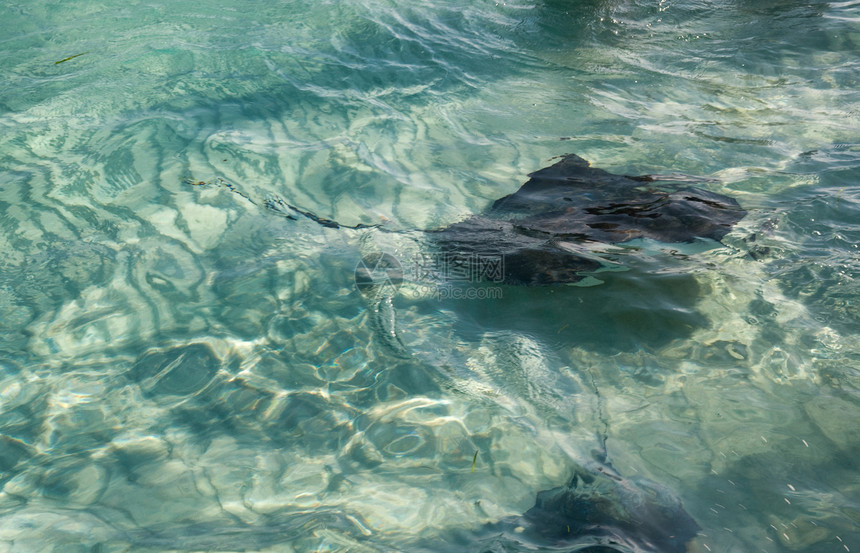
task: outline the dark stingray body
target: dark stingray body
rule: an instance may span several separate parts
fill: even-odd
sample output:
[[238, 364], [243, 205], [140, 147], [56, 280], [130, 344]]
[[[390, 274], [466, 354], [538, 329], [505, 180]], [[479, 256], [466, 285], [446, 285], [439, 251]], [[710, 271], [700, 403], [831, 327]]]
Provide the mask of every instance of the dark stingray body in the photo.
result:
[[587, 254], [589, 244], [618, 244], [642, 237], [666, 243], [692, 242], [698, 239], [721, 240], [746, 213], [733, 198], [692, 187], [671, 191], [654, 188], [652, 177], [632, 177], [612, 174], [600, 169], [590, 167], [587, 161], [575, 155], [567, 155], [554, 165], [531, 174], [529, 179], [517, 192], [497, 200], [486, 213], [429, 233], [443, 252], [456, 264], [468, 264], [477, 256], [501, 258], [505, 267], [503, 281], [509, 284], [534, 285], [577, 282], [583, 278], [581, 274], [600, 268], [600, 261]]

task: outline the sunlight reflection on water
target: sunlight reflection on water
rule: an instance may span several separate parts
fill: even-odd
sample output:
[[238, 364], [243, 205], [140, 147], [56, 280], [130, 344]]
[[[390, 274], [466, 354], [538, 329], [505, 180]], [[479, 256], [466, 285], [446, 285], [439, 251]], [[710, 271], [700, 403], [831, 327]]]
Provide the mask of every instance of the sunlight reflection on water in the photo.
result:
[[[593, 470], [603, 455], [624, 478], [656, 482], [678, 496], [702, 529], [691, 549], [842, 552], [857, 546], [857, 319], [858, 169], [857, 4], [853, 3], [615, 2], [445, 2], [359, 2], [145, 5], [15, 3], [2, 6], [0, 112], [0, 252], [0, 549], [5, 551], [354, 550], [481, 548], [480, 533], [531, 508], [539, 491], [562, 486], [583, 466]], [[576, 153], [617, 174], [703, 175], [706, 189], [736, 198], [749, 213], [718, 248], [694, 252], [639, 245], [622, 270], [596, 273], [591, 287], [499, 287], [497, 295], [469, 298], [441, 297], [439, 282], [408, 278], [382, 310], [355, 288], [355, 265], [371, 252], [387, 252], [405, 264], [431, 247], [422, 231], [439, 229], [480, 212], [563, 153]], [[262, 207], [274, 197], [348, 226], [381, 224], [384, 229], [332, 229]]]

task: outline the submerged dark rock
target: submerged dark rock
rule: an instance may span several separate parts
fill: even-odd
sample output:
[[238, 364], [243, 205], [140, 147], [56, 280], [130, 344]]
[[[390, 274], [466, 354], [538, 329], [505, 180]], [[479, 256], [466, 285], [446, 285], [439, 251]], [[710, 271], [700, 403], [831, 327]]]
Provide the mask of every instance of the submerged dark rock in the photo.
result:
[[568, 485], [537, 493], [536, 503], [524, 515], [507, 519], [491, 526], [488, 537], [484, 537], [482, 551], [490, 551], [511, 553], [548, 547], [551, 551], [602, 553], [685, 553], [689, 542], [696, 536], [701, 528], [684, 509], [679, 499], [668, 490], [653, 482], [628, 480], [619, 475], [609, 466], [603, 465], [593, 470], [579, 469]]
[[429, 233], [434, 241], [454, 264], [466, 265], [480, 259], [501, 260], [504, 270], [497, 280], [516, 285], [536, 285], [579, 282], [585, 273], [602, 267], [599, 252], [602, 246], [627, 242], [636, 239], [649, 239], [666, 243], [692, 242], [701, 239], [720, 241], [747, 212], [732, 198], [694, 187], [671, 191], [655, 185], [659, 180], [649, 176], [633, 177], [613, 174], [590, 166], [586, 160], [571, 154], [551, 166], [531, 174], [529, 180], [516, 192], [497, 200], [486, 213]]

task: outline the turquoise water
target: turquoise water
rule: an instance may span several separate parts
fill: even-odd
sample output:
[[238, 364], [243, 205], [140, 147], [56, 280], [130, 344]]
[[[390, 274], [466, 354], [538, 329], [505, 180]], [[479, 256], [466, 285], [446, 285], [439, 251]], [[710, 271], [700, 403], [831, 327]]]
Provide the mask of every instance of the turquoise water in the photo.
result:
[[[602, 450], [619, 474], [669, 488], [702, 528], [689, 551], [840, 552], [860, 549], [860, 286], [860, 4], [855, 1], [440, 1], [4, 2], [0, 11], [0, 359], [0, 552], [253, 551], [485, 551], [487, 525], [527, 511], [540, 491], [565, 484], [578, 466], [592, 466]], [[749, 214], [719, 246], [695, 251], [651, 243], [622, 258], [625, 269], [594, 274], [593, 286], [508, 288], [467, 298], [442, 297], [440, 283], [420, 279], [416, 266], [429, 245], [420, 231], [440, 228], [479, 212], [564, 153], [575, 153], [614, 173], [700, 176], [704, 188], [736, 198]], [[358, 293], [353, 274], [362, 257], [382, 250], [407, 269], [397, 294], [380, 299]], [[262, 206], [274, 197], [345, 225], [382, 224], [384, 229], [327, 229], [302, 216], [292, 220]], [[538, 550], [566, 550], [551, 544], [531, 544]]]

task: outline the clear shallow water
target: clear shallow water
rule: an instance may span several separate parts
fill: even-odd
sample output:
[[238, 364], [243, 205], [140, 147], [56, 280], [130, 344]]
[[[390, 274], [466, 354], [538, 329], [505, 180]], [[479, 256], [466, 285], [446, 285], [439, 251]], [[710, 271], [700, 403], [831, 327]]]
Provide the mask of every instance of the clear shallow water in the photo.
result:
[[[529, 509], [538, 491], [560, 486], [603, 445], [618, 472], [671, 488], [702, 528], [691, 551], [846, 551], [860, 547], [858, 469], [858, 273], [860, 144], [860, 7], [854, 2], [547, 2], [461, 2], [119, 3], [5, 3], [0, 34], [0, 226], [0, 547], [4, 551], [270, 551], [483, 550], [483, 526]], [[616, 173], [702, 175], [708, 189], [735, 197], [750, 213], [720, 248], [690, 254], [653, 248], [623, 258], [629, 271], [600, 273], [601, 284], [592, 287], [510, 288], [497, 299], [436, 299], [410, 277], [389, 305], [375, 306], [354, 288], [354, 267], [365, 253], [382, 250], [409, 264], [428, 246], [421, 233], [459, 220], [518, 188], [528, 174], [568, 151]], [[380, 223], [401, 233], [325, 229], [308, 220], [291, 221], [259, 205], [274, 195], [341, 224]], [[213, 182], [221, 177], [248, 198]]]

